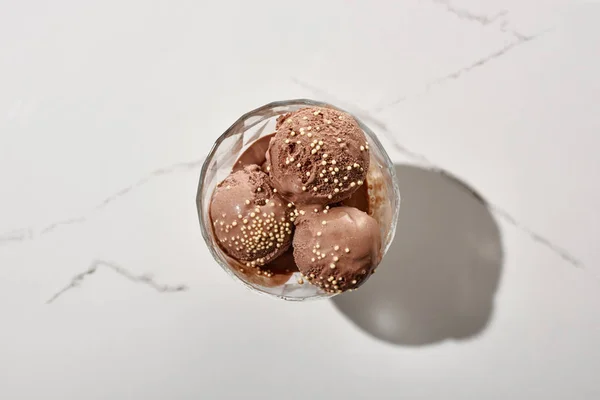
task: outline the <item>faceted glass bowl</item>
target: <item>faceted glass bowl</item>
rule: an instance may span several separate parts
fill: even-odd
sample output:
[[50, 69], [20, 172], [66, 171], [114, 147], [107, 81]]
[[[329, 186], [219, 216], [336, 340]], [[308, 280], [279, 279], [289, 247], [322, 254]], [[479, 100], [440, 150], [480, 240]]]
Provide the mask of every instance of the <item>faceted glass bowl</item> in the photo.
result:
[[[307, 282], [299, 284], [300, 273], [296, 272], [284, 282], [279, 282], [275, 285], [266, 285], [252, 280], [232, 266], [226, 255], [219, 246], [213, 232], [209, 211], [211, 197], [215, 187], [229, 175], [235, 163], [243, 152], [258, 139], [274, 132], [277, 118], [284, 114], [308, 107], [326, 107], [346, 111], [326, 103], [304, 99], [297, 99], [270, 103], [244, 114], [218, 138], [205, 161], [201, 172], [196, 202], [202, 235], [215, 261], [232, 277], [253, 291], [286, 300], [300, 301], [310, 299], [331, 298], [332, 294], [326, 293], [319, 288]], [[364, 123], [354, 116], [364, 132], [369, 143], [371, 158], [369, 173], [367, 179], [370, 203], [369, 214], [379, 222], [382, 232], [382, 249], [384, 256], [394, 237], [400, 206], [400, 195], [393, 164], [377, 137]]]

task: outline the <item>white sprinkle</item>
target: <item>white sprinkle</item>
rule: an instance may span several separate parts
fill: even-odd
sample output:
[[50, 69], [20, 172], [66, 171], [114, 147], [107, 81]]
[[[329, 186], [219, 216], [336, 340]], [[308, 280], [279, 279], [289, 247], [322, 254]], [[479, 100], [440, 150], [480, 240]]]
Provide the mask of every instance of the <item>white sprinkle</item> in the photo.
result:
[[364, 146], [360, 146], [360, 150], [363, 151], [365, 150]]
[[346, 253], [349, 253], [350, 251], [349, 247], [348, 249], [347, 247], [345, 250]]

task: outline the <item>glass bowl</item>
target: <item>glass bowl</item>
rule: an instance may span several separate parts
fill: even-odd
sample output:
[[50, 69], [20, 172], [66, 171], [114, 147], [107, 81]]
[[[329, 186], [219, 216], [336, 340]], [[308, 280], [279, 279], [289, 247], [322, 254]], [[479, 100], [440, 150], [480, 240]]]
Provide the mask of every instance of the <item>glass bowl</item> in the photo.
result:
[[[211, 197], [215, 187], [229, 175], [239, 157], [257, 140], [275, 132], [276, 121], [279, 116], [303, 108], [316, 106], [336, 109], [351, 114], [335, 106], [322, 102], [304, 99], [272, 102], [243, 115], [217, 139], [206, 159], [201, 172], [196, 202], [202, 235], [215, 261], [233, 278], [255, 292], [286, 300], [299, 301], [310, 299], [322, 299], [334, 296], [307, 282], [303, 282], [301, 273], [292, 271], [296, 268], [291, 255], [280, 257], [279, 263], [283, 273], [274, 277], [253, 276], [243, 272], [243, 268], [225, 254], [217, 243], [212, 227], [209, 211]], [[382, 231], [382, 250], [384, 256], [394, 237], [400, 206], [400, 195], [393, 164], [382, 145], [372, 130], [354, 116], [365, 134], [369, 143], [371, 159], [367, 181], [369, 204], [369, 214], [378, 221]], [[286, 268], [289, 263], [289, 272], [285, 272]]]

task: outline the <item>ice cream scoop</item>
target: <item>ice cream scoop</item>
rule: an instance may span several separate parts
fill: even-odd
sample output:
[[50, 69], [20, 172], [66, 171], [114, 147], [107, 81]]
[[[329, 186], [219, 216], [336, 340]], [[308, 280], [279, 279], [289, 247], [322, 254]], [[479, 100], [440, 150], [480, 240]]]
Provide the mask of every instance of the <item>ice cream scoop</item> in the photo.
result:
[[278, 122], [277, 133], [271, 140], [267, 155], [267, 164], [272, 184], [284, 198], [298, 205], [324, 205], [339, 202], [349, 197], [365, 182], [370, 163], [369, 146], [364, 133], [354, 118], [346, 113], [330, 108], [313, 107], [302, 109], [284, 116]]
[[382, 243], [380, 228], [377, 221], [364, 212], [352, 207], [342, 206], [306, 214], [298, 219], [293, 242], [294, 258], [301, 273], [307, 278], [309, 282], [320, 287], [329, 293], [338, 293], [359, 287], [372, 273], [381, 260], [381, 247]]
[[231, 174], [215, 188], [211, 199], [210, 212], [214, 233], [220, 247], [232, 258], [243, 263], [248, 267], [258, 267], [266, 264], [282, 254], [290, 247], [293, 231], [293, 223], [290, 219], [293, 212], [288, 205], [271, 187], [268, 176], [261, 169], [258, 165], [249, 165]]

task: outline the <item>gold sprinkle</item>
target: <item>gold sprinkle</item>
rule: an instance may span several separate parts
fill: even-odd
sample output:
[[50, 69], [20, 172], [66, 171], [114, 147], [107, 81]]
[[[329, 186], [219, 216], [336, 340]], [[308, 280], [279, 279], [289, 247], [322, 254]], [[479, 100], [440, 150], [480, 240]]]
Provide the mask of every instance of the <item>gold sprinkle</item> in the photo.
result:
[[324, 159], [328, 157], [328, 154], [326, 153], [322, 155], [324, 156], [323, 157]]
[[318, 190], [317, 187], [314, 187], [313, 190], [314, 191], [316, 192]]
[[365, 150], [364, 146], [360, 146], [360, 150], [363, 151]]
[[307, 120], [308, 118], [309, 117], [305, 116], [304, 115], [303, 120]]
[[336, 187], [334, 190], [335, 193], [338, 193], [339, 191], [338, 187], [337, 189]]
[[335, 269], [336, 267], [337, 266], [333, 263], [331, 263], [330, 266], [331, 269]]
[[333, 258], [334, 262], [335, 262], [339, 261], [339, 257], [336, 256]]
[[360, 186], [363, 185], [363, 181], [360, 180], [356, 183]]
[[322, 221], [322, 225], [326, 225], [327, 223], [327, 221]]
[[328, 195], [328, 199], [332, 199], [333, 196], [332, 195]]
[[356, 183], [355, 182], [351, 182], [350, 186], [352, 187], [356, 186]]
[[250, 204], [250, 200], [245, 200], [245, 204], [248, 205]]
[[346, 253], [349, 253], [350, 251], [349, 247], [348, 249], [347, 247], [345, 250]]
[[309, 172], [307, 172], [306, 175], [308, 177], [310, 177], [311, 173]]
[[289, 139], [285, 139], [284, 143], [285, 142], [287, 144], [291, 143], [290, 142], [290, 140]]
[[297, 283], [301, 285], [305, 283], [304, 282], [302, 278], [299, 278], [297, 282], [299, 282]]
[[312, 114], [316, 116], [320, 113], [320, 111], [316, 111]]
[[291, 136], [295, 136], [296, 134], [293, 130], [290, 134]]
[[312, 133], [310, 132], [308, 132], [307, 135], [308, 137], [312, 137]]

